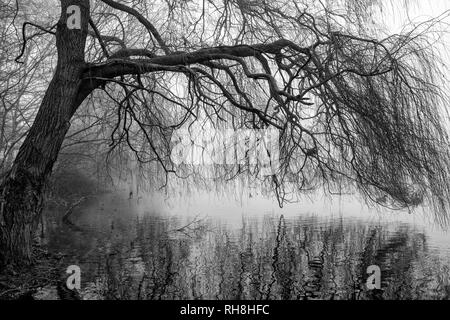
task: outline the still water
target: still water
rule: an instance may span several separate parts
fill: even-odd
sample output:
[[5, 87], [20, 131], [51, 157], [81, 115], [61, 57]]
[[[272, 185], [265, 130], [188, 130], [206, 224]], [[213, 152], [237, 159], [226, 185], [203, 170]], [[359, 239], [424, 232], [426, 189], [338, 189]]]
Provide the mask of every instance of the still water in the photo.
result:
[[[130, 200], [124, 192], [105, 195], [87, 200], [75, 210], [71, 217], [72, 225], [61, 223], [61, 213], [56, 210], [47, 213], [44, 239], [52, 251], [64, 254], [67, 265], [76, 264], [82, 269], [81, 290], [83, 299], [375, 299], [450, 299], [450, 234], [418, 213], [369, 211], [362, 206], [340, 201], [332, 201], [320, 208], [314, 205], [317, 201], [292, 205], [281, 209], [269, 200], [249, 198], [242, 200], [211, 196], [193, 196], [188, 199], [166, 199], [157, 196]], [[369, 265], [378, 265], [381, 269], [381, 290], [376, 297], [366, 289], [366, 270]]]

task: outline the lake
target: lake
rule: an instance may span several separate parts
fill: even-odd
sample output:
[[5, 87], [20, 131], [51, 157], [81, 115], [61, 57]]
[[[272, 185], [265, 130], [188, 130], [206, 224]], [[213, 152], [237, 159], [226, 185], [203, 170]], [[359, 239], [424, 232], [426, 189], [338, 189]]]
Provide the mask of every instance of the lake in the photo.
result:
[[[165, 199], [162, 195], [130, 200], [125, 191], [88, 199], [76, 208], [70, 218], [74, 225], [61, 222], [62, 211], [54, 210], [46, 213], [44, 240], [52, 252], [60, 252], [68, 265], [77, 264], [81, 269], [81, 294], [84, 299], [361, 299], [448, 299], [450, 295], [450, 234], [431, 220], [426, 212], [401, 212], [369, 210], [357, 202], [346, 199], [315, 199], [293, 204], [281, 209], [272, 201], [253, 195], [223, 197], [201, 194]], [[366, 290], [367, 268], [376, 264], [381, 270], [381, 290], [377, 292]]]

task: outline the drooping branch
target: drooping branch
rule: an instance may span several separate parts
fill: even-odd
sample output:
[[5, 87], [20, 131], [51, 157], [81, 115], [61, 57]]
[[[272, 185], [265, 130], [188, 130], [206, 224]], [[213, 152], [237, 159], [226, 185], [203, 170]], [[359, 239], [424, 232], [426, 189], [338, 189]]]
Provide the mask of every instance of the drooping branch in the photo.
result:
[[89, 20], [89, 24], [91, 27], [93, 31], [95, 36], [98, 40], [102, 49], [103, 52], [106, 58], [109, 58], [110, 55], [109, 54], [107, 48], [101, 35], [98, 29], [90, 17]]
[[166, 54], [170, 54], [170, 50], [153, 24], [136, 10], [123, 4], [116, 2], [112, 0], [101, 0], [105, 3], [113, 8], [130, 14], [136, 18], [139, 22], [143, 24], [148, 31], [156, 40], [164, 52]]

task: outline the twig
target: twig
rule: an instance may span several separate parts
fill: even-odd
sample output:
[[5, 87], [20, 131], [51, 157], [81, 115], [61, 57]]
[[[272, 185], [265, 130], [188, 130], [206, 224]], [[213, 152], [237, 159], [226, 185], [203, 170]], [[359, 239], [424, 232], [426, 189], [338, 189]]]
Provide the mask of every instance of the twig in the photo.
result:
[[71, 205], [70, 206], [65, 213], [62, 219], [62, 221], [68, 224], [73, 225], [74, 225], [73, 222], [71, 222], [69, 218], [72, 213], [73, 209], [83, 201], [87, 198], [84, 196], [82, 197]]
[[[56, 32], [52, 31], [51, 30], [56, 27], [56, 24], [51, 27], [50, 29], [46, 29], [43, 27], [33, 23], [29, 22], [24, 22], [23, 25], [22, 30], [22, 34], [23, 42], [21, 52], [15, 59], [15, 62], [24, 64], [23, 63], [23, 62], [18, 60], [24, 55], [28, 38], [27, 40], [26, 35], [26, 25], [30, 25], [35, 27], [47, 33], [49, 33], [53, 35], [56, 35]], [[39, 34], [34, 34], [32, 37], [33, 37]]]
[[95, 35], [97, 38], [99, 42], [103, 52], [107, 59], [108, 57], [109, 59], [109, 54], [106, 47], [105, 43], [104, 43], [102, 38], [100, 34], [98, 29], [92, 20], [93, 19], [89, 19], [89, 23], [93, 30]]
[[200, 214], [197, 214], [192, 221], [187, 224], [186, 225], [179, 228], [174, 229], [167, 231], [170, 232], [184, 232], [187, 228], [187, 230], [191, 230], [190, 226], [192, 226], [194, 224], [200, 223], [205, 218], [200, 219], [196, 219], [198, 218]]

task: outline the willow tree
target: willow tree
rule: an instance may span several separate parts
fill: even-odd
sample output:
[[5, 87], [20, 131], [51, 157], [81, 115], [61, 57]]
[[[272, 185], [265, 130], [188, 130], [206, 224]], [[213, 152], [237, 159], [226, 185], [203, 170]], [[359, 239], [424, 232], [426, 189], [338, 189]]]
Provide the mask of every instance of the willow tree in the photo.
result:
[[[124, 3], [113, 0], [95, 1], [92, 9], [89, 0], [61, 0], [60, 20], [53, 26], [29, 25], [54, 36], [58, 59], [56, 67], [33, 124], [22, 144], [11, 169], [1, 181], [0, 235], [1, 259], [4, 264], [32, 261], [32, 238], [43, 207], [43, 187], [50, 175], [74, 114], [87, 98], [99, 92], [108, 97], [117, 112], [117, 125], [111, 133], [113, 148], [117, 141], [126, 141], [141, 162], [155, 161], [169, 175], [177, 170], [170, 157], [170, 137], [173, 130], [197, 120], [200, 111], [216, 121], [232, 121], [234, 125], [247, 128], [274, 128], [280, 132], [280, 168], [267, 178], [280, 202], [286, 201], [287, 186], [297, 193], [322, 185], [332, 192], [344, 186], [359, 190], [367, 199], [397, 207], [410, 207], [424, 202], [432, 206], [438, 216], [445, 217], [450, 192], [448, 140], [442, 124], [441, 111], [445, 97], [439, 88], [439, 64], [427, 33], [436, 21], [417, 26], [401, 34], [384, 37], [368, 18], [378, 5], [377, 1], [328, 1], [326, 5], [310, 0], [285, 1], [245, 0], [169, 1], [133, 1]], [[137, 146], [132, 138], [132, 129], [143, 137]], [[24, 49], [29, 35], [23, 31]]]

